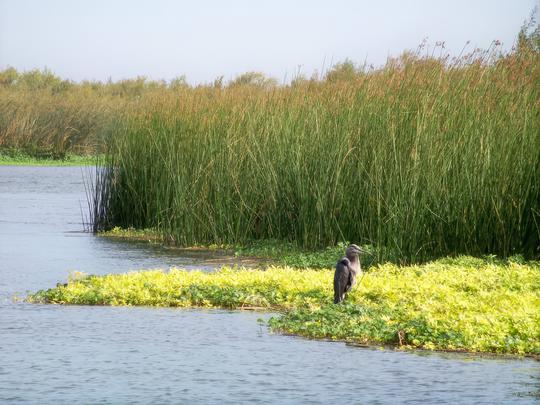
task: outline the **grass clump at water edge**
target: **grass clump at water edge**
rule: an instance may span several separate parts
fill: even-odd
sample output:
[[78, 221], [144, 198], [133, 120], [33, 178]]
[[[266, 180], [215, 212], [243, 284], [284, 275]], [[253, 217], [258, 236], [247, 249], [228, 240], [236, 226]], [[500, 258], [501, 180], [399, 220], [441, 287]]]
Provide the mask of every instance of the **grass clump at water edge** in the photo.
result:
[[[335, 245], [318, 250], [301, 248], [297, 243], [278, 240], [251, 240], [241, 245], [227, 244], [212, 244], [183, 247], [172, 246], [168, 245], [167, 236], [162, 234], [156, 229], [140, 229], [115, 227], [110, 230], [99, 232], [99, 236], [110, 238], [116, 238], [134, 241], [141, 241], [158, 244], [162, 244], [173, 249], [177, 248], [190, 250], [197, 249], [212, 251], [218, 250], [223, 251], [240, 258], [257, 258], [266, 260], [275, 265], [288, 266], [296, 268], [328, 268], [334, 266], [338, 258], [342, 257], [348, 244], [341, 242]], [[377, 257], [381, 257], [372, 246], [363, 245], [364, 250], [369, 253], [361, 257], [363, 268], [377, 264]]]
[[32, 155], [17, 151], [4, 151], [0, 150], [0, 166], [94, 166], [103, 158], [98, 155], [88, 155], [66, 154], [61, 156], [57, 156], [46, 154], [40, 156]]
[[282, 316], [272, 318], [268, 323], [273, 330], [309, 337], [365, 343], [375, 343], [427, 349], [540, 355], [540, 263], [520, 264], [516, 262], [493, 263], [480, 259], [462, 257], [457, 259], [444, 259], [419, 266], [399, 267], [391, 264], [379, 265], [365, 275], [343, 305], [333, 305], [332, 300], [332, 271], [307, 269], [299, 271], [284, 267], [272, 267], [265, 271], [226, 268], [213, 273], [174, 269], [168, 272], [156, 270], [71, 279], [67, 285], [40, 291], [28, 297], [31, 302], [96, 305], [142, 305], [179, 307], [258, 308], [284, 312]]

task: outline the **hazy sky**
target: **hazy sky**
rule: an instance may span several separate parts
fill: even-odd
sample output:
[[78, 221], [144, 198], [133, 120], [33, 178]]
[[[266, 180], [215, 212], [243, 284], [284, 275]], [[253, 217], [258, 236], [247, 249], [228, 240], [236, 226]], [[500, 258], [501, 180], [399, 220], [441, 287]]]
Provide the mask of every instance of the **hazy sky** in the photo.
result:
[[0, 0], [0, 69], [10, 66], [23, 70], [46, 67], [64, 78], [105, 80], [110, 77], [114, 80], [142, 75], [155, 79], [170, 79], [184, 73], [190, 83], [208, 82], [221, 75], [228, 80], [243, 72], [255, 70], [274, 76], [281, 81], [289, 79], [300, 69], [308, 76], [314, 71], [347, 58], [357, 62], [367, 61], [376, 65], [383, 64], [388, 55], [397, 55], [406, 49], [416, 48], [426, 36], [431, 43], [445, 41], [449, 51], [457, 55], [469, 39], [471, 49], [475, 46], [487, 48], [494, 39], [502, 41], [505, 49], [511, 47], [523, 22], [540, 0], [387, 0], [369, 1], [327, 0], [288, 1], [282, 0], [209, 0], [187, 1], [152, 0]]

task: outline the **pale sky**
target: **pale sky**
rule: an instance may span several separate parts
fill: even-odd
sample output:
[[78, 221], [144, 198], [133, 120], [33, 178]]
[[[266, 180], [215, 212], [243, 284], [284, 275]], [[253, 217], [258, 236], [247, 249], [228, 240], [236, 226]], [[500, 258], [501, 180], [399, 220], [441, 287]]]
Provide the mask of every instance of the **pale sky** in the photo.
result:
[[209, 82], [222, 75], [228, 80], [245, 71], [260, 71], [281, 81], [288, 81], [299, 69], [308, 76], [346, 58], [358, 63], [383, 64], [389, 55], [396, 56], [406, 49], [416, 49], [426, 36], [431, 44], [444, 40], [450, 54], [458, 54], [467, 41], [471, 41], [468, 49], [489, 47], [493, 39], [502, 41], [504, 50], [511, 48], [523, 23], [540, 0], [380, 0], [376, 1], [320, 0], [209, 0], [187, 1], [157, 0], [0, 0], [0, 70], [10, 66], [22, 71], [46, 67], [62, 77], [78, 81], [84, 79], [99, 80], [131, 78], [138, 76], [167, 80], [185, 74], [190, 84]]

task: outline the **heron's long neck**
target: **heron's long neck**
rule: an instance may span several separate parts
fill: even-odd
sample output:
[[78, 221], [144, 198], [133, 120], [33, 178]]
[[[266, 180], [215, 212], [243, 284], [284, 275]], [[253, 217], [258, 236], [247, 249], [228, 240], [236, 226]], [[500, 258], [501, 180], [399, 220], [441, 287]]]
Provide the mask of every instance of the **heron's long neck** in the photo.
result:
[[351, 263], [357, 263], [359, 260], [358, 255], [348, 255], [347, 257]]

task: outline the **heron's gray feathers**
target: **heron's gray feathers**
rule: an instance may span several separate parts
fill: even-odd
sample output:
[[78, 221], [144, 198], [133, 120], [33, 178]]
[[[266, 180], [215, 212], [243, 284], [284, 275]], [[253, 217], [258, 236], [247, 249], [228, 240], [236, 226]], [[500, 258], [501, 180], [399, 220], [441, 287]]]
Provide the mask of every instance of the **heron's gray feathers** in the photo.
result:
[[350, 290], [352, 286], [353, 279], [353, 274], [351, 271], [349, 258], [348, 260], [345, 256], [344, 258], [337, 262], [336, 269], [334, 276], [334, 302], [338, 303], [344, 298], [344, 294]]
[[344, 263], [344, 261], [339, 261], [336, 267], [335, 278], [335, 279], [343, 289], [347, 284], [349, 281], [351, 273], [350, 270], [348, 263]]

